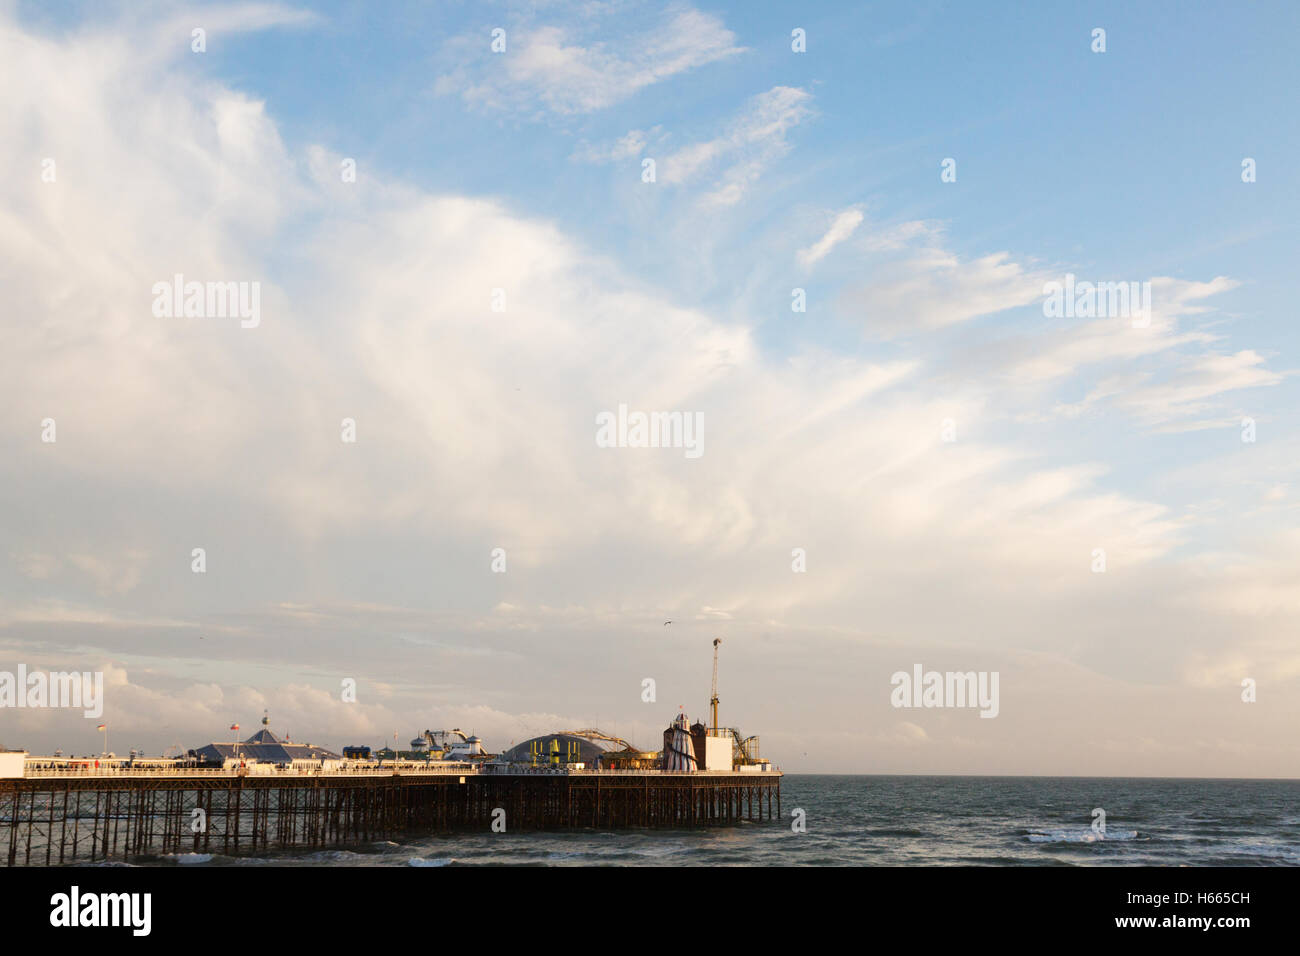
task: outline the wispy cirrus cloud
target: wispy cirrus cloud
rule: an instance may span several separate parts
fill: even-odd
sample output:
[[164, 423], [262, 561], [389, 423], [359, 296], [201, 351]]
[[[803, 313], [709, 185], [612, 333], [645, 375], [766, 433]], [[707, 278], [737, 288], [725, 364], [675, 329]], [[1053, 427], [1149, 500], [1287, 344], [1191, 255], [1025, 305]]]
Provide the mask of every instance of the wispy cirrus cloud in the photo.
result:
[[459, 36], [445, 45], [443, 57], [455, 65], [437, 78], [434, 91], [440, 94], [458, 94], [472, 108], [530, 113], [547, 112], [566, 116], [598, 111], [623, 101], [649, 86], [743, 52], [734, 35], [717, 16], [688, 7], [677, 7], [661, 25], [611, 38], [606, 30], [598, 35], [589, 21], [571, 26], [533, 26], [525, 22], [505, 28], [505, 51], [492, 53], [490, 33]]
[[1151, 278], [1151, 309], [1143, 324], [1137, 327], [1130, 316], [1113, 316], [1091, 319], [1044, 318], [1042, 333], [1006, 343], [1006, 374], [1013, 380], [1026, 383], [1043, 382], [1064, 378], [1086, 367], [1109, 362], [1130, 361], [1185, 345], [1208, 345], [1216, 339], [1214, 335], [1204, 331], [1180, 328], [1180, 320], [1210, 311], [1212, 307], [1204, 300], [1235, 288], [1239, 283], [1223, 275], [1207, 281], [1193, 281], [1157, 276]]
[[579, 143], [570, 158], [576, 161], [594, 164], [605, 164], [619, 162], [635, 158], [643, 153], [651, 137], [659, 135], [662, 127], [656, 127], [648, 131], [642, 130], [632, 130], [612, 143], [603, 144], [592, 144], [585, 141]]
[[849, 286], [839, 300], [847, 315], [860, 321], [869, 334], [886, 337], [936, 330], [1039, 301], [1046, 273], [1024, 267], [1005, 250], [969, 260], [938, 246], [929, 247], [879, 265], [868, 280]]
[[859, 209], [849, 209], [838, 214], [825, 234], [815, 243], [795, 254], [797, 261], [806, 268], [821, 260], [837, 245], [848, 239], [863, 222], [864, 216]]
[[[966, 260], [946, 248], [943, 225], [918, 221], [871, 228], [852, 244], [871, 272], [867, 281], [847, 285], [839, 304], [850, 318], [862, 322], [867, 333], [884, 338], [940, 331], [1013, 309], [1036, 306], [1014, 332], [963, 345], [947, 359], [948, 373], [960, 376], [973, 370], [1023, 392], [1011, 417], [1022, 423], [1075, 418], [1110, 407], [1149, 430], [1167, 432], [1235, 426], [1241, 418], [1223, 414], [1222, 398], [1229, 393], [1277, 385], [1289, 374], [1267, 368], [1266, 357], [1251, 349], [1228, 353], [1213, 348], [1221, 336], [1203, 328], [1187, 327], [1188, 320], [1214, 311], [1213, 298], [1240, 285], [1226, 275], [1200, 281], [1160, 276], [1149, 278], [1149, 305], [1144, 316], [1128, 314], [1084, 318], [1048, 316], [1042, 305], [1050, 282], [1060, 282], [1060, 272], [1026, 267], [1003, 252]], [[819, 242], [799, 252], [799, 262], [819, 261], [851, 224], [844, 213]]]
[[[1151, 373], [1114, 374], [1101, 382], [1078, 403], [1057, 406], [1056, 413], [1071, 417], [1078, 416], [1105, 402], [1134, 415], [1145, 424], [1164, 424], [1163, 432], [1181, 430], [1177, 423], [1216, 408], [1216, 400], [1227, 393], [1245, 389], [1278, 385], [1286, 374], [1264, 367], [1265, 358], [1252, 350], [1244, 350], [1231, 354], [1207, 353], [1177, 363], [1164, 377]], [[1216, 423], [1221, 427], [1235, 427], [1239, 419], [1229, 418]], [[1203, 420], [1187, 424], [1189, 431], [1207, 427]]]
[[707, 206], [726, 206], [738, 203], [773, 161], [789, 151], [787, 132], [811, 115], [811, 94], [800, 88], [778, 86], [751, 98], [739, 114], [729, 121], [720, 136], [693, 143], [669, 153], [659, 166], [659, 180], [670, 185], [685, 185], [722, 166], [701, 201]]
[[660, 126], [647, 130], [634, 129], [615, 141], [595, 144], [581, 142], [571, 156], [575, 160], [596, 164], [618, 162], [649, 153], [657, 160], [657, 182], [681, 188], [701, 181], [708, 182], [699, 200], [705, 206], [729, 206], [740, 202], [773, 161], [789, 152], [788, 132], [812, 114], [811, 95], [801, 88], [778, 86], [750, 98], [734, 116], [723, 122], [718, 135], [673, 148], [671, 135]]

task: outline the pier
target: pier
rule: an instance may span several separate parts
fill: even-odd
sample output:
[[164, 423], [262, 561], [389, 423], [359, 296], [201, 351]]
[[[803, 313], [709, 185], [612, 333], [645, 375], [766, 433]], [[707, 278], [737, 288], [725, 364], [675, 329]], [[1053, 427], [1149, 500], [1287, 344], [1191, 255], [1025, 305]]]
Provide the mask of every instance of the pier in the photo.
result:
[[314, 771], [288, 769], [270, 773], [220, 769], [33, 771], [22, 777], [0, 779], [0, 855], [7, 865], [55, 865], [177, 853], [247, 854], [273, 849], [338, 847], [423, 833], [506, 832], [563, 829], [686, 828], [773, 820], [781, 814], [780, 772], [678, 772], [666, 770], [530, 770], [501, 772], [470, 766], [427, 766]]

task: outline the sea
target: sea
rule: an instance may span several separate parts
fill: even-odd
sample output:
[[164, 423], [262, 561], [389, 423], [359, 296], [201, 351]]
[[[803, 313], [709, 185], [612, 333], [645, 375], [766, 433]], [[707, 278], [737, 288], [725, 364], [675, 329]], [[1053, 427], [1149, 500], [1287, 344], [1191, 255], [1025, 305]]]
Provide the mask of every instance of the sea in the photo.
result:
[[332, 850], [268, 852], [252, 857], [188, 854], [133, 858], [133, 865], [370, 867], [375, 866], [1122, 866], [1291, 866], [1300, 864], [1300, 781], [946, 776], [868, 776], [789, 774], [782, 781], [782, 819], [707, 829], [451, 834], [423, 835]]

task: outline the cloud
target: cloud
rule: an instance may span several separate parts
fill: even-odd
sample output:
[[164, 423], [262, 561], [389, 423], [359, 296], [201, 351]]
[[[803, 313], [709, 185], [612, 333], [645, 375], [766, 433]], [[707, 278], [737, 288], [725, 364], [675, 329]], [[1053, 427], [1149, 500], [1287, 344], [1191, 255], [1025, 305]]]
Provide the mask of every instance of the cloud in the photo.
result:
[[637, 157], [645, 150], [649, 136], [658, 134], [659, 128], [650, 131], [632, 130], [613, 143], [602, 146], [582, 142], [575, 149], [571, 158], [577, 161], [595, 164], [605, 164], [618, 162]]
[[1135, 328], [1132, 317], [1118, 316], [1094, 319], [1044, 319], [1042, 333], [1001, 343], [1009, 360], [1008, 377], [1019, 382], [1044, 382], [1074, 374], [1088, 366], [1109, 362], [1129, 361], [1186, 345], [1202, 345], [1214, 342], [1214, 335], [1197, 331], [1178, 331], [1179, 319], [1208, 311], [1202, 300], [1236, 287], [1238, 283], [1223, 276], [1208, 282], [1198, 282], [1154, 276], [1151, 281], [1151, 316], [1145, 326]]
[[1110, 408], [1151, 429], [1164, 433], [1240, 426], [1240, 415], [1223, 414], [1221, 398], [1232, 391], [1277, 385], [1290, 373], [1268, 370], [1265, 357], [1250, 349], [1227, 355], [1213, 348], [1222, 336], [1186, 326], [1188, 319], [1212, 310], [1205, 300], [1235, 288], [1239, 284], [1225, 276], [1202, 282], [1155, 276], [1151, 280], [1151, 313], [1138, 328], [1130, 316], [1083, 319], [1043, 318], [1040, 330], [991, 340], [963, 360], [976, 361], [1015, 387], [1040, 390], [1050, 387], [1077, 389], [1079, 381], [1090, 381], [1082, 395], [1072, 400], [1057, 400], [1021, 414], [1022, 421], [1047, 421], [1053, 418], [1076, 418]]
[[[1212, 310], [1205, 300], [1237, 287], [1237, 281], [1220, 275], [1204, 282], [1153, 276], [1150, 281], [1150, 313], [1138, 327], [1129, 314], [1094, 318], [1047, 317], [1036, 308], [1025, 331], [992, 335], [975, 345], [963, 345], [948, 360], [948, 375], [974, 367], [1035, 399], [1014, 414], [1020, 422], [1042, 422], [1057, 418], [1076, 418], [1103, 407], [1112, 407], [1161, 432], [1236, 426], [1240, 417], [1192, 418], [1218, 409], [1217, 399], [1228, 392], [1278, 384], [1286, 374], [1265, 368], [1265, 358], [1250, 349], [1227, 355], [1212, 351], [1188, 352], [1215, 344], [1219, 336], [1203, 330], [1179, 328], [1188, 319]], [[1046, 283], [1060, 278], [1043, 270], [1029, 270], [1002, 252], [966, 261], [943, 247], [944, 231], [935, 223], [913, 222], [873, 229], [855, 244], [880, 277], [848, 286], [839, 305], [872, 334], [888, 338], [910, 333], [935, 332], [986, 316], [1043, 302]], [[1079, 399], [1044, 399], [1045, 389], [1102, 370]], [[801, 260], [822, 248], [834, 229], [818, 244], [800, 253]]]
[[771, 162], [788, 152], [787, 132], [811, 115], [811, 95], [799, 88], [778, 86], [752, 98], [739, 115], [730, 122], [720, 136], [683, 147], [665, 156], [658, 171], [658, 180], [671, 185], [682, 185], [695, 180], [725, 161], [729, 163], [717, 176], [702, 200], [705, 206], [726, 206], [738, 203]]
[[[1173, 372], [1158, 382], [1149, 374], [1114, 375], [1104, 379], [1077, 404], [1057, 406], [1056, 413], [1074, 417], [1105, 401], [1149, 424], [1168, 423], [1215, 408], [1214, 399], [1230, 391], [1280, 384], [1285, 375], [1263, 367], [1264, 358], [1252, 350], [1243, 350], [1231, 355], [1208, 353], [1177, 364]], [[1218, 423], [1220, 427], [1235, 427], [1241, 422], [1231, 418]]]
[[491, 53], [489, 33], [460, 37], [448, 44], [443, 56], [459, 65], [439, 77], [434, 90], [440, 94], [459, 94], [471, 108], [535, 113], [542, 110], [561, 115], [592, 113], [626, 100], [643, 89], [692, 70], [739, 54], [743, 49], [735, 45], [735, 35], [715, 16], [687, 7], [678, 7], [659, 25], [610, 40], [608, 31], [600, 33], [603, 39], [583, 41], [582, 37], [595, 31], [583, 27], [533, 26], [523, 23], [507, 30], [507, 47], [503, 53]]
[[934, 245], [898, 261], [891, 261], [877, 270], [877, 276], [849, 288], [841, 297], [841, 305], [848, 314], [859, 319], [870, 334], [887, 337], [936, 330], [1032, 303], [1041, 298], [1044, 273], [1028, 270], [1004, 251], [969, 260]]
[[896, 251], [907, 248], [920, 240], [934, 242], [942, 238], [943, 232], [941, 224], [928, 221], [909, 221], [890, 226], [873, 229], [869, 235], [864, 237], [858, 245], [865, 251], [870, 252]]
[[850, 209], [838, 214], [825, 234], [813, 245], [799, 251], [796, 255], [797, 261], [805, 267], [809, 267], [825, 257], [832, 248], [850, 237], [865, 218], [860, 210]]

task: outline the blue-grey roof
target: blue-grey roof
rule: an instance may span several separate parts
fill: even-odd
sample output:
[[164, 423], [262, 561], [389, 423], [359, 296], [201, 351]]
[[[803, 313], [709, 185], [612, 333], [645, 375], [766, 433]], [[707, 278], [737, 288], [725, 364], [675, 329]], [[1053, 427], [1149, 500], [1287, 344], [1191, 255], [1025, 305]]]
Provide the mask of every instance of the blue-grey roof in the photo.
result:
[[247, 760], [255, 760], [260, 763], [289, 763], [295, 760], [339, 759], [340, 755], [320, 747], [281, 740], [268, 729], [264, 728], [243, 742], [211, 743], [194, 751], [199, 760], [209, 763], [218, 763], [228, 759], [241, 757]]
[[571, 745], [576, 750], [577, 760], [590, 764], [595, 764], [601, 754], [619, 749], [612, 742], [559, 732], [532, 738], [516, 745], [501, 755], [503, 760], [518, 763], [530, 762], [534, 759], [533, 746], [536, 745], [539, 762], [547, 762], [552, 757], [550, 747], [552, 741], [557, 741], [561, 760], [568, 760]]

